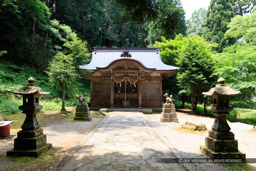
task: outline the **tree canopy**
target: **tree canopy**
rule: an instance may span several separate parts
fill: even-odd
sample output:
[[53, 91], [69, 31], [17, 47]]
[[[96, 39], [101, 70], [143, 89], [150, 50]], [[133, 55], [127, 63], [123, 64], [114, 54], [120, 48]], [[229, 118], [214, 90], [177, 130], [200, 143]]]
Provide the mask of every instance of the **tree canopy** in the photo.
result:
[[1, 38], [0, 47], [9, 53], [3, 57], [6, 59], [15, 62], [20, 63], [27, 62], [27, 64], [35, 66], [40, 68], [47, 65], [42, 60], [48, 60], [53, 54], [54, 50], [52, 46], [53, 41], [52, 36], [50, 32], [50, 12], [47, 6], [39, 0], [25, 0], [27, 1], [19, 0], [5, 0], [1, 2], [0, 11], [0, 20], [1, 28], [0, 26]]
[[238, 38], [242, 38], [243, 39], [239, 41], [246, 41], [246, 43], [252, 44], [256, 45], [256, 5], [254, 8], [254, 12], [248, 15], [244, 16], [235, 16], [228, 25], [227, 27], [229, 28], [225, 34], [226, 37]]
[[241, 15], [242, 16], [253, 12], [253, 8], [256, 4], [256, 0], [235, 0], [235, 12], [237, 15]]
[[221, 52], [223, 48], [229, 45], [232, 45], [235, 41], [234, 39], [230, 38], [225, 38], [224, 35], [227, 30], [227, 26], [230, 21], [235, 15], [234, 9], [233, 7], [235, 4], [234, 0], [229, 0], [225, 1], [219, 0], [211, 0], [210, 5], [207, 12], [206, 17], [205, 29], [204, 30], [203, 36], [206, 40], [207, 41], [211, 43], [217, 43], [218, 47], [214, 49], [220, 52]]
[[194, 36], [199, 35], [197, 36], [202, 36], [203, 34], [205, 21], [206, 15], [207, 10], [203, 8], [200, 8], [200, 9], [193, 12], [191, 17], [187, 22], [187, 35]]
[[[176, 92], [176, 95], [179, 91], [179, 95], [191, 96], [192, 109], [195, 111], [196, 105], [202, 97], [202, 91], [206, 91], [210, 86], [213, 80], [212, 78], [213, 70], [213, 62], [211, 56], [211, 49], [212, 45], [206, 43], [202, 38], [198, 36], [190, 37], [184, 37], [178, 34], [174, 40], [167, 40], [162, 37], [162, 42], [156, 42], [155, 47], [159, 47], [162, 56], [162, 60], [167, 64], [174, 64], [179, 66], [179, 71], [177, 77], [178, 87], [174, 85], [174, 87], [171, 83], [169, 88], [173, 89], [175, 86], [176, 90], [171, 92]], [[171, 81], [175, 81], [174, 77]]]
[[198, 102], [200, 97], [202, 97], [202, 92], [207, 90], [210, 86], [213, 80], [212, 81], [213, 67], [213, 63], [212, 61], [210, 47], [201, 37], [196, 36], [194, 37], [188, 37], [180, 53], [179, 58], [177, 58], [177, 63], [179, 67], [179, 72], [177, 78], [179, 87], [184, 91], [188, 88], [190, 89], [191, 102], [192, 106], [191, 112], [196, 112], [196, 106]]
[[147, 22], [146, 27], [149, 31], [148, 32], [147, 40], [148, 40], [150, 45], [153, 45], [155, 41], [157, 41], [161, 40], [161, 36], [162, 36], [168, 39], [173, 38], [175, 38], [176, 34], [185, 34], [186, 30], [185, 19], [185, 13], [180, 1], [178, 0], [159, 0], [158, 2], [157, 0], [156, 11], [157, 17], [153, 20]]
[[225, 34], [226, 37], [230, 37], [239, 38], [239, 41], [235, 44], [231, 46], [224, 49], [223, 53], [218, 53], [214, 55], [215, 63], [215, 74], [222, 77], [226, 79], [227, 84], [236, 89], [240, 91], [242, 95], [234, 102], [237, 106], [248, 107], [256, 106], [254, 101], [253, 103], [253, 97], [255, 96], [256, 74], [256, 54], [255, 56], [256, 48], [256, 24], [255, 26], [256, 20], [256, 11], [248, 15], [244, 16], [237, 16], [232, 19], [227, 28], [229, 28]]

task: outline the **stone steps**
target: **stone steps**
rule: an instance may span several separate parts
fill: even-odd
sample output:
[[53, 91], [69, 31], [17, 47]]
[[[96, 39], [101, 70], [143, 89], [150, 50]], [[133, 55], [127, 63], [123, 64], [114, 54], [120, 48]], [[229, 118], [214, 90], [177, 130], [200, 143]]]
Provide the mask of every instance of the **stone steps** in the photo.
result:
[[148, 108], [102, 108], [98, 110], [101, 112], [112, 112], [116, 111], [127, 112], [137, 112], [148, 113], [152, 113], [153, 111], [152, 109]]

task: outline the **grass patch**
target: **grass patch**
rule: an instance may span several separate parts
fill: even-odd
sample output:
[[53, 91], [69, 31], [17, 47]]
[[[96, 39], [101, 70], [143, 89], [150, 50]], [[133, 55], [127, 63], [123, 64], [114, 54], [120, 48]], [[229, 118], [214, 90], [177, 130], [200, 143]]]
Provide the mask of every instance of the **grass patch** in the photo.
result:
[[12, 114], [21, 113], [21, 110], [19, 110], [18, 106], [20, 106], [22, 102], [20, 101], [22, 100], [15, 99], [17, 100], [12, 100], [8, 99], [4, 100], [5, 99], [0, 99], [0, 113], [3, 114]]
[[[6, 115], [5, 117], [6, 119], [14, 121], [13, 122], [12, 124], [11, 122], [11, 129], [20, 129], [22, 125], [24, 122], [26, 115], [22, 113], [18, 114]], [[39, 123], [47, 117], [51, 117], [50, 116], [39, 114], [37, 114], [37, 119], [39, 122]]]
[[[44, 127], [55, 123], [59, 123], [67, 121], [73, 121], [74, 116], [73, 112], [73, 108], [69, 107], [67, 109], [72, 112], [69, 115], [65, 115], [65, 116], [60, 114], [60, 112], [53, 114], [48, 114], [44, 112], [44, 114], [38, 113], [36, 116], [39, 123], [41, 127]], [[22, 113], [18, 113], [20, 114], [14, 114], [4, 115], [3, 118], [4, 119], [12, 120], [14, 122], [12, 123], [11, 124], [11, 129], [20, 129], [22, 125], [24, 122], [26, 115]]]
[[[254, 125], [256, 126], [256, 109], [249, 109], [239, 108], [235, 108], [230, 112], [231, 113], [227, 115], [227, 119], [232, 122], [240, 122], [249, 124]], [[205, 115], [203, 105], [197, 105], [197, 112], [196, 114], [203, 116], [215, 117], [215, 116], [207, 107], [206, 111], [206, 113]], [[175, 106], [182, 112], [190, 114], [191, 104], [187, 103], [185, 103], [185, 109], [178, 108], [181, 107], [181, 103], [179, 102], [175, 102]]]
[[43, 107], [41, 111], [55, 110], [59, 110], [61, 109], [61, 105], [62, 105], [60, 101], [53, 99], [55, 100], [50, 101], [46, 100], [47, 101], [42, 100], [44, 101], [40, 101], [40, 105], [44, 106]]
[[200, 113], [198, 114], [203, 115], [211, 117], [215, 117], [215, 115], [207, 108], [206, 107], [206, 112], [205, 114], [203, 105], [197, 105], [197, 113]]
[[34, 157], [30, 157], [24, 156], [22, 157], [16, 157], [12, 158], [13, 161], [17, 163], [21, 162], [25, 162], [34, 160], [36, 158]]
[[[23, 111], [19, 110], [19, 106], [23, 105], [22, 104], [22, 99], [0, 99], [0, 120], [1, 118], [1, 114], [3, 115], [18, 114], [22, 112]], [[41, 105], [44, 107], [40, 110], [43, 111], [56, 110], [60, 110], [62, 105], [62, 103], [60, 99], [58, 98], [54, 98], [56, 99], [48, 100], [40, 100], [40, 105]], [[73, 107], [78, 103], [76, 102], [78, 101], [70, 99], [72, 100], [67, 100], [65, 101], [65, 105], [68, 109], [68, 107]]]
[[183, 165], [185, 164], [179, 163], [177, 164], [186, 171], [189, 171], [189, 169], [188, 169]]
[[52, 148], [50, 150], [45, 153], [42, 154], [39, 158], [27, 157], [5, 157], [8, 159], [12, 161], [13, 163], [12, 167], [10, 167], [6, 170], [12, 171], [27, 170], [49, 170], [49, 168], [53, 169], [60, 160], [62, 158], [63, 154], [59, 153], [56, 153], [58, 149]]
[[235, 108], [229, 113], [231, 114], [227, 115], [227, 119], [232, 122], [241, 122], [249, 124], [254, 125], [256, 126], [256, 110], [254, 109], [247, 109]]
[[[207, 108], [206, 107], [206, 112], [205, 114], [203, 105], [198, 104], [197, 107], [197, 109], [196, 114], [204, 116], [215, 117], [215, 115]], [[190, 103], [185, 103], [184, 106], [183, 110], [182, 107], [181, 109], [182, 105], [180, 102], [176, 102], [175, 100], [175, 106], [177, 109], [178, 107], [180, 111], [187, 113], [191, 113], [191, 110], [187, 110], [187, 109], [191, 109], [191, 107], [192, 107]]]

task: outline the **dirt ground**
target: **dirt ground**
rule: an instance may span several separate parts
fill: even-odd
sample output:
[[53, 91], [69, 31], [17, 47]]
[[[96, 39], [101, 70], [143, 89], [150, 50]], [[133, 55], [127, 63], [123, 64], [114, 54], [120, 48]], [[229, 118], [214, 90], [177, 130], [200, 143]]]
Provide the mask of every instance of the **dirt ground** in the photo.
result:
[[[173, 151], [177, 151], [179, 156], [180, 153], [184, 158], [203, 158], [208, 157], [200, 152], [200, 146], [205, 145], [205, 139], [208, 135], [208, 131], [212, 129], [211, 128], [214, 122], [214, 118], [200, 116], [187, 114], [185, 113], [177, 112], [177, 116], [179, 121], [178, 123], [168, 122], [164, 123], [160, 122], [160, 114], [153, 114], [143, 115], [151, 121], [152, 125], [161, 137], [167, 141], [171, 146]], [[227, 122], [231, 128], [231, 132], [235, 133], [235, 137], [238, 141], [238, 148], [241, 152], [246, 154], [246, 158], [254, 158], [254, 162], [249, 164], [255, 168], [248, 167], [248, 169], [256, 170], [256, 131], [254, 130], [252, 125], [236, 122]], [[183, 129], [182, 126], [186, 122], [190, 122], [196, 124], [205, 124], [208, 130], [207, 131], [194, 131], [187, 129]], [[202, 164], [197, 166], [199, 170], [206, 170], [205, 165], [206, 164]], [[209, 169], [212, 170], [213, 165], [209, 164]], [[228, 163], [227, 165], [222, 165], [225, 167], [229, 167]], [[237, 170], [235, 169], [231, 167], [231, 170]], [[235, 167], [235, 164], [231, 164]], [[238, 170], [242, 168], [240, 166]]]
[[87, 134], [105, 117], [98, 112], [92, 112], [91, 115], [93, 119], [89, 122], [83, 121], [73, 121], [74, 113], [73, 109], [70, 109], [71, 114], [67, 115], [60, 114], [60, 111], [46, 111], [41, 113], [37, 115], [39, 122], [44, 131], [47, 136], [47, 143], [52, 143], [53, 148], [38, 158], [26, 157], [19, 157], [15, 158], [5, 157], [5, 152], [13, 148], [14, 138], [16, 138], [17, 133], [20, 129], [25, 117], [24, 114], [19, 114], [15, 116], [9, 116], [14, 122], [11, 126], [11, 134], [10, 138], [0, 139], [0, 171], [11, 170], [22, 170], [26, 171], [37, 170], [58, 170], [58, 167], [63, 164], [67, 160], [80, 148], [80, 143], [85, 139]]
[[[47, 135], [48, 143], [52, 143], [53, 148], [38, 158], [22, 157], [13, 158], [5, 157], [5, 152], [13, 148], [13, 141], [23, 122], [25, 117], [24, 114], [16, 115], [11, 118], [14, 122], [11, 126], [11, 135], [9, 139], [4, 139], [0, 140], [0, 171], [11, 170], [58, 170], [64, 165], [81, 149], [83, 144], [89, 140], [92, 132], [95, 132], [97, 126], [101, 124], [104, 117], [98, 112], [92, 113], [93, 119], [91, 122], [83, 122], [73, 121], [74, 111], [71, 110], [71, 114], [68, 116], [60, 114], [58, 111], [47, 111], [38, 115], [38, 119], [46, 135]], [[179, 112], [177, 112], [179, 123], [164, 123], [160, 122], [160, 113], [156, 114], [148, 114], [142, 115], [164, 143], [168, 145], [175, 156], [181, 158], [192, 157], [194, 158], [207, 157], [200, 152], [200, 146], [204, 145], [206, 136], [214, 121], [214, 118], [191, 115]], [[235, 137], [238, 141], [239, 150], [244, 153], [245, 153], [247, 158], [256, 158], [256, 132], [251, 125], [240, 123], [232, 123], [228, 122]], [[216, 165], [212, 164], [203, 164], [193, 163], [189, 165], [184, 164], [187, 170], [244, 170], [256, 170], [256, 163], [244, 164], [220, 164]], [[194, 123], [201, 123], [205, 124], [208, 130], [206, 131], [193, 131], [180, 128], [186, 121]]]

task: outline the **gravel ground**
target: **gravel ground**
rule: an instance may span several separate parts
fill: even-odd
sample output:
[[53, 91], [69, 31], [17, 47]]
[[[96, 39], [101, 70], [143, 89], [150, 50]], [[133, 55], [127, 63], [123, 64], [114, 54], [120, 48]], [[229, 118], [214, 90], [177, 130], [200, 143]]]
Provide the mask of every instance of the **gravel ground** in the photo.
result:
[[[181, 125], [188, 121], [194, 123], [202, 123], [206, 125], [209, 131], [214, 121], [214, 118], [204, 117], [198, 116], [177, 112], [179, 123], [164, 123], [160, 122], [160, 114], [155, 114], [141, 115], [148, 119], [148, 124], [152, 126], [152, 130], [157, 133], [164, 144], [168, 145], [168, 146], [177, 157], [182, 158], [188, 157], [199, 158], [204, 158], [207, 156], [200, 152], [200, 146], [205, 144], [205, 138], [208, 134], [208, 131], [197, 132], [187, 131], [180, 129]], [[99, 118], [95, 118], [90, 122], [72, 122], [56, 123], [46, 127], [43, 126], [44, 132], [47, 136], [48, 142], [52, 144], [60, 153], [60, 151], [70, 155], [79, 149], [83, 143], [90, 139], [89, 132], [102, 120]], [[245, 153], [247, 158], [256, 158], [256, 131], [253, 131], [253, 126], [251, 125], [240, 123], [232, 123], [228, 122], [231, 128], [231, 130], [235, 135], [235, 137], [238, 141], [239, 150], [244, 153]], [[183, 164], [190, 170], [226, 170], [228, 169], [219, 164], [204, 163], [202, 164]], [[13, 148], [13, 136], [12, 139], [8, 139], [0, 140], [0, 157], [7, 151]], [[15, 163], [8, 160], [0, 160], [0, 170], [6, 170]], [[12, 130], [12, 135], [16, 135], [17, 130]], [[252, 164], [256, 169], [256, 163], [252, 163]]]
[[[63, 155], [63, 160], [76, 151], [80, 148], [80, 144], [81, 142], [90, 131], [91, 130], [103, 119], [99, 118], [93, 118], [93, 120], [89, 122], [80, 121], [70, 122], [66, 122], [57, 124], [53, 124], [49, 126], [45, 127], [42, 127], [44, 131], [44, 134], [48, 135], [47, 136], [47, 143], [51, 143], [56, 150], [57, 148], [57, 153], [62, 153]], [[14, 136], [10, 136], [13, 138], [9, 139], [6, 139], [0, 140], [0, 157], [4, 155], [5, 152], [12, 149], [13, 147], [14, 140]], [[0, 171], [3, 171], [17, 164], [10, 160], [1, 160], [0, 163]], [[12, 130], [10, 135], [16, 135], [17, 130]]]
[[[183, 113], [177, 112], [177, 116], [180, 123], [164, 123], [160, 122], [160, 114], [156, 114], [144, 115], [151, 121], [152, 125], [157, 133], [167, 141], [171, 147], [174, 152], [177, 151], [178, 156], [180, 153], [183, 157], [192, 158], [203, 158], [208, 157], [200, 152], [200, 146], [205, 144], [205, 137], [208, 136], [208, 131], [201, 131], [203, 132], [195, 131], [187, 131], [183, 129], [180, 129], [182, 125], [186, 122], [191, 122], [197, 124], [204, 123], [209, 131], [211, 128], [212, 124], [213, 126], [214, 118], [191, 115]], [[238, 141], [238, 147], [240, 151], [246, 154], [246, 158], [256, 158], [256, 142], [255, 144], [256, 136], [256, 131], [253, 131], [253, 126], [251, 125], [240, 123], [235, 123], [227, 122], [231, 128], [231, 132], [235, 133], [235, 137]], [[195, 170], [226, 170], [223, 168], [219, 165], [208, 163], [206, 163], [196, 166], [199, 167]], [[251, 163], [255, 167], [256, 169], [256, 163]]]
[[53, 146], [57, 148], [61, 148], [64, 150], [74, 147], [80, 144], [82, 138], [92, 129], [99, 123], [101, 119], [97, 118], [94, 118], [92, 121], [88, 122], [68, 122], [60, 124], [57, 124], [51, 125], [47, 127], [43, 127], [44, 133], [45, 134], [47, 135], [47, 142], [52, 144]]

